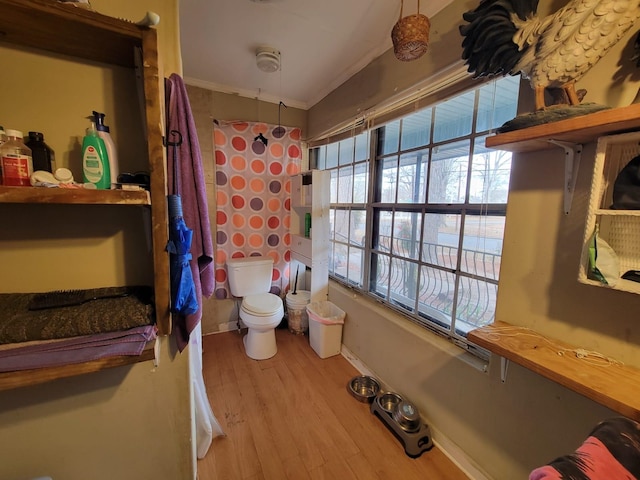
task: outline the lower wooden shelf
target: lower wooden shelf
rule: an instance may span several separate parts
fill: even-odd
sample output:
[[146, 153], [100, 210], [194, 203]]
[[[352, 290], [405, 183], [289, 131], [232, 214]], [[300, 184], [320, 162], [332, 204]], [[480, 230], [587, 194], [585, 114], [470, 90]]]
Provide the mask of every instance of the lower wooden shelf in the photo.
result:
[[110, 368], [128, 365], [146, 361], [154, 360], [154, 348], [155, 340], [148, 342], [142, 353], [138, 356], [130, 355], [110, 357], [77, 364], [73, 364], [54, 367], [0, 373], [0, 391], [9, 390], [17, 388], [45, 383], [53, 380], [81, 375], [96, 372]]
[[588, 355], [589, 352], [561, 341], [546, 337], [524, 327], [515, 326], [499, 321], [468, 333], [468, 340], [504, 358], [514, 362], [615, 411], [629, 418], [640, 422], [640, 369]]

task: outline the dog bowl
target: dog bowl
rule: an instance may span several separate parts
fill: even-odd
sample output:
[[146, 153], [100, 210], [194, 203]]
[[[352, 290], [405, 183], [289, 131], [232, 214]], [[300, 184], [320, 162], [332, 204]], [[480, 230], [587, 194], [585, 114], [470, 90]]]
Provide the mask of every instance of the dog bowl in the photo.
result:
[[421, 423], [419, 412], [416, 406], [408, 401], [402, 399], [396, 406], [393, 412], [393, 418], [400, 426], [404, 430], [408, 432], [413, 432], [419, 430]]
[[347, 386], [349, 391], [353, 397], [364, 403], [371, 403], [378, 393], [380, 389], [380, 386], [377, 380], [370, 376], [363, 375], [361, 376], [356, 376], [350, 380]]
[[392, 392], [387, 392], [376, 397], [376, 401], [377, 401], [380, 408], [388, 413], [392, 414], [396, 407], [403, 399], [399, 394]]

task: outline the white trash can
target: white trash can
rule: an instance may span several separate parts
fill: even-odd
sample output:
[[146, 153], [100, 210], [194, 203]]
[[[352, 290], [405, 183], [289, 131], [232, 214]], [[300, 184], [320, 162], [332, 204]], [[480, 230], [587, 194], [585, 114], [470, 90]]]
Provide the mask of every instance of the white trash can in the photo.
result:
[[341, 346], [342, 330], [346, 313], [330, 301], [310, 302], [306, 307], [309, 319], [309, 338], [312, 349], [317, 353], [320, 358], [325, 358], [340, 354]]
[[301, 335], [307, 332], [309, 328], [309, 322], [306, 307], [310, 300], [310, 291], [306, 291], [297, 291], [294, 295], [292, 291], [286, 294], [286, 303], [288, 315], [288, 328], [290, 332], [299, 335]]

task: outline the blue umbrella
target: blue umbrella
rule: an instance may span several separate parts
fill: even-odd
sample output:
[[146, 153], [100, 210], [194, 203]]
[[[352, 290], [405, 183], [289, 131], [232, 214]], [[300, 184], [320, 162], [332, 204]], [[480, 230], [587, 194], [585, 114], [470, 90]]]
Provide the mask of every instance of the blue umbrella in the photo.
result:
[[177, 130], [171, 130], [170, 134], [179, 136], [177, 142], [166, 142], [174, 148], [173, 156], [174, 162], [174, 194], [168, 196], [169, 220], [169, 239], [166, 250], [170, 253], [171, 308], [172, 312], [183, 315], [194, 314], [199, 308], [190, 264], [192, 257], [190, 251], [192, 242], [193, 232], [186, 224], [183, 217], [182, 201], [178, 191], [180, 187], [177, 148], [182, 142], [182, 135]]

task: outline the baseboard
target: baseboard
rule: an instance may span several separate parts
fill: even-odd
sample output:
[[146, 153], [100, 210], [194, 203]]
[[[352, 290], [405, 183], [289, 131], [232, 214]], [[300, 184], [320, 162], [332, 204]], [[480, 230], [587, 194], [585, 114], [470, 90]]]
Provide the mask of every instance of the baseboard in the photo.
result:
[[237, 331], [238, 329], [238, 325], [236, 321], [231, 321], [229, 322], [217, 324], [218, 328], [218, 330], [210, 332], [205, 333], [204, 335], [208, 335], [222, 333], [232, 331]]
[[[465, 454], [463, 450], [438, 430], [431, 425], [429, 425], [432, 435], [434, 444], [459, 468], [472, 480], [491, 480], [484, 473], [477, 468], [472, 460]], [[362, 375], [369, 375], [379, 379], [379, 377], [372, 371], [355, 355], [343, 344], [341, 347], [341, 355], [359, 371]], [[390, 386], [382, 383], [381, 387], [387, 390], [391, 390]]]

